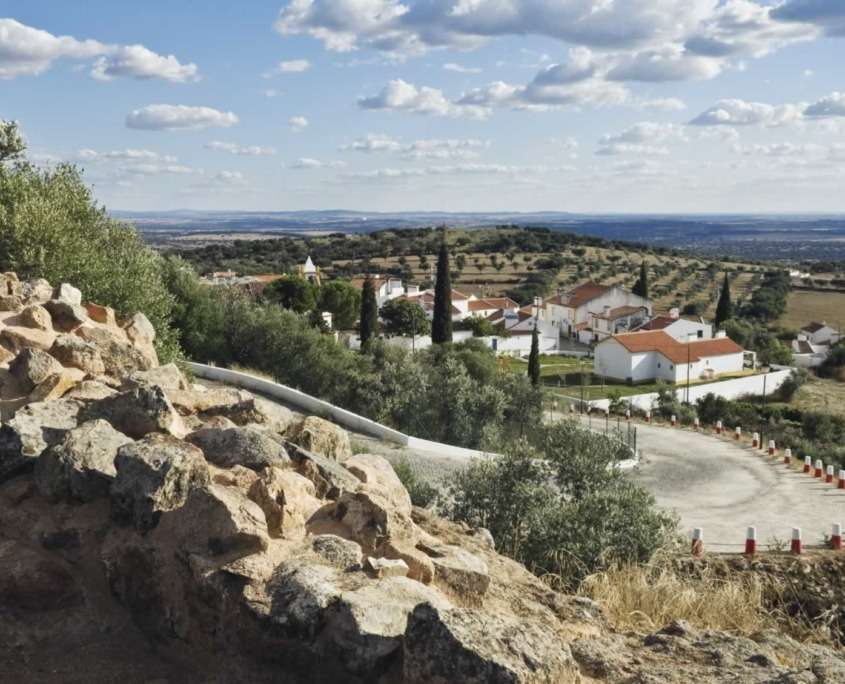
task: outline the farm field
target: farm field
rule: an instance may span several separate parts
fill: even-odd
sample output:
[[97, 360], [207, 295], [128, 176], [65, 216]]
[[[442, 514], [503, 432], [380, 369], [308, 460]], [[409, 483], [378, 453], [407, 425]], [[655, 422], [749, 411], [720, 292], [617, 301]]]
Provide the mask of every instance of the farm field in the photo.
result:
[[786, 310], [779, 322], [783, 327], [798, 330], [803, 325], [813, 321], [825, 321], [840, 329], [845, 322], [845, 293], [814, 291], [792, 291], [788, 297]]
[[845, 383], [813, 377], [800, 388], [790, 404], [799, 410], [826, 413], [845, 418]]

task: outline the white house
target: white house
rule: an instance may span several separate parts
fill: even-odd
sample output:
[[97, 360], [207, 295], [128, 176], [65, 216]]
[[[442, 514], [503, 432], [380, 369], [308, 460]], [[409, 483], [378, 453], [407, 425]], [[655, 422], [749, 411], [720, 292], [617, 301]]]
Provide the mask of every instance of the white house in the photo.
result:
[[672, 308], [669, 313], [656, 315], [648, 321], [633, 330], [638, 331], [651, 331], [662, 330], [677, 340], [683, 342], [692, 339], [712, 339], [713, 335], [712, 326], [704, 321], [703, 317], [691, 316], [680, 316], [678, 308]]
[[711, 379], [718, 376], [742, 371], [744, 366], [744, 351], [740, 346], [722, 334], [715, 339], [680, 342], [662, 330], [654, 331], [625, 333], [608, 338], [598, 344], [595, 349], [594, 369], [596, 374], [630, 383], [640, 383], [659, 379], [673, 383]]
[[479, 298], [474, 295], [470, 295], [468, 302], [468, 312], [470, 316], [487, 318], [498, 312], [513, 312], [519, 310], [519, 304], [508, 297], [495, 297]]
[[829, 325], [824, 321], [819, 322], [812, 322], [803, 326], [798, 334], [805, 336], [807, 341], [814, 345], [830, 345], [839, 341], [841, 336], [839, 331]]
[[[581, 338], [595, 341], [593, 330], [593, 315], [601, 316], [611, 311], [618, 310], [626, 311], [621, 307], [645, 308], [647, 317], [652, 313], [652, 302], [619, 286], [608, 286], [590, 282], [581, 285], [566, 293], [561, 293], [544, 300], [540, 317], [557, 328], [562, 335], [571, 336], [576, 334]], [[610, 320], [604, 329], [608, 330], [614, 325]], [[633, 311], [626, 314], [621, 314], [621, 318], [633, 315]]]
[[615, 334], [631, 331], [649, 318], [648, 308], [644, 306], [636, 306], [624, 305], [613, 309], [607, 304], [600, 313], [591, 313], [589, 323], [576, 325], [579, 341], [587, 344], [599, 342]]
[[[370, 275], [375, 292], [378, 308], [388, 301], [405, 295], [406, 291], [401, 279], [392, 277], [385, 277], [378, 274]], [[355, 278], [350, 282], [355, 287], [362, 290], [366, 278]]]

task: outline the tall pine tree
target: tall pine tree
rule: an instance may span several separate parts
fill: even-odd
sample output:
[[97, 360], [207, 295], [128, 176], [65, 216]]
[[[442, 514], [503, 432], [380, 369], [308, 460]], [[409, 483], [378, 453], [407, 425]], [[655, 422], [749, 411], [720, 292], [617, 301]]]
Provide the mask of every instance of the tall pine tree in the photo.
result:
[[433, 344], [440, 344], [452, 341], [452, 316], [451, 283], [448, 251], [444, 235], [440, 248], [437, 264], [432, 331], [431, 335]]
[[376, 333], [378, 318], [378, 310], [374, 286], [371, 278], [368, 274], [364, 281], [362, 293], [360, 313], [360, 330], [361, 350], [367, 351]]
[[540, 373], [539, 344], [537, 324], [535, 319], [535, 325], [532, 332], [531, 348], [528, 361], [528, 375], [532, 385], [536, 388], [540, 383]]
[[632, 293], [644, 298], [648, 298], [649, 287], [648, 286], [648, 274], [645, 260], [641, 264], [639, 278], [632, 289]]
[[726, 272], [719, 299], [717, 305], [715, 319], [715, 325], [717, 329], [726, 321], [733, 317], [733, 306], [728, 275]]

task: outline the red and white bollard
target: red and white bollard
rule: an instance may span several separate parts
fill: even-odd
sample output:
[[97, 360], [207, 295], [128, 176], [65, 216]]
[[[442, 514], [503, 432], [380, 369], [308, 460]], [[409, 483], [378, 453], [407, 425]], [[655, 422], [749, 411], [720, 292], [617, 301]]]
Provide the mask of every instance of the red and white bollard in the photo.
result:
[[677, 420], [676, 415], [672, 414], [671, 416], [670, 423], [671, 421], [671, 426], [674, 427], [676, 426], [676, 422]]
[[812, 467], [812, 460], [810, 456], [805, 456], [804, 463], [803, 472], [806, 473], [811, 473]]
[[752, 438], [752, 447], [757, 449], [760, 444], [760, 438], [759, 433], [755, 432], [754, 431]]
[[836, 550], [842, 550], [842, 529], [840, 523], [834, 523], [832, 526], [832, 532], [830, 542], [831, 549]]
[[700, 418], [696, 417], [693, 424], [694, 425], [694, 429], [697, 433], [700, 429]]
[[770, 440], [768, 443], [768, 452], [769, 456], [775, 456], [776, 450], [776, 445], [774, 440]]
[[650, 423], [651, 421], [651, 412], [650, 410], [646, 410], [645, 415], [645, 421], [646, 423]]
[[716, 421], [716, 431], [717, 435], [722, 433], [723, 425], [721, 420]]
[[629, 422], [631, 418], [631, 412], [629, 408], [627, 411], [626, 409], [625, 416], [626, 422]]
[[838, 489], [845, 489], [845, 470], [839, 470], [838, 479], [837, 485]]
[[742, 432], [742, 428], [738, 425], [735, 429], [735, 440], [739, 441], [741, 438]]
[[801, 555], [802, 551], [801, 528], [793, 528], [792, 531], [791, 549], [790, 550], [792, 554], [797, 555]]
[[831, 465], [827, 465], [826, 471], [825, 482], [829, 484], [833, 482], [834, 476], [834, 467]]
[[814, 477], [817, 478], [821, 478], [823, 473], [824, 467], [824, 463], [820, 460], [816, 460], [815, 464]]
[[704, 551], [703, 528], [693, 528], [691, 551], [694, 557], [701, 557]]
[[787, 465], [791, 464], [792, 457], [792, 453], [790, 448], [786, 448], [784, 451], [784, 464], [788, 464]]
[[747, 532], [745, 546], [745, 555], [753, 555], [756, 553], [757, 541], [757, 532], [756, 527], [750, 526], [747, 528]]

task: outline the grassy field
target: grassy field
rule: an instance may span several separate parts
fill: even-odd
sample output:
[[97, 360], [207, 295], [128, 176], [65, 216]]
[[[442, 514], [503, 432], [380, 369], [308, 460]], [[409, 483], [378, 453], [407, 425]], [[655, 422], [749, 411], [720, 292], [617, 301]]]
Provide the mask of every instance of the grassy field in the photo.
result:
[[779, 322], [782, 326], [797, 330], [803, 325], [813, 321], [825, 321], [840, 330], [845, 323], [845, 294], [832, 292], [810, 291], [792, 291], [788, 298], [786, 312]]
[[[586, 373], [592, 372], [594, 362], [589, 357], [580, 360], [576, 358], [551, 355], [540, 355], [541, 377], [557, 376], [561, 374], [576, 373], [580, 371]], [[527, 373], [527, 359], [520, 359], [502, 356], [499, 360], [503, 367], [510, 372], [520, 374]]]
[[833, 380], [813, 378], [799, 389], [791, 404], [800, 410], [827, 413], [845, 418], [845, 384]]

